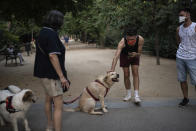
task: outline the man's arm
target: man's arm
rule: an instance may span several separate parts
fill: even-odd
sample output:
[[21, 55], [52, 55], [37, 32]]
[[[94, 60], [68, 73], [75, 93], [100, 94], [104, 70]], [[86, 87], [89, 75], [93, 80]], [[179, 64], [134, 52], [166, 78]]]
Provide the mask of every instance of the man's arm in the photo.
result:
[[140, 56], [141, 55], [144, 42], [144, 38], [141, 36], [139, 36], [138, 51], [138, 56]]
[[124, 46], [124, 39], [122, 39], [119, 43], [114, 57], [112, 63], [111, 70], [109, 71], [115, 71], [115, 68], [118, 60], [120, 56], [120, 54]]
[[195, 33], [196, 31], [196, 25], [195, 27]]
[[179, 30], [179, 26], [176, 31], [176, 34], [177, 46], [180, 44], [181, 40], [180, 41]]
[[65, 88], [65, 85], [68, 89], [69, 88], [69, 84], [65, 77], [64, 76], [62, 71], [60, 65], [58, 58], [56, 54], [49, 54], [49, 57], [52, 64], [59, 77], [63, 87]]

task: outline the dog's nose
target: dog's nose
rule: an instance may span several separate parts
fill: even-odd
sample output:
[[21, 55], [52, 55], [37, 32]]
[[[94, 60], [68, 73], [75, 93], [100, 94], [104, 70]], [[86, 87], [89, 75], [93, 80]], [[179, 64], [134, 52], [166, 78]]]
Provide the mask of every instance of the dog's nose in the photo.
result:
[[119, 74], [117, 74], [117, 78], [119, 78]]

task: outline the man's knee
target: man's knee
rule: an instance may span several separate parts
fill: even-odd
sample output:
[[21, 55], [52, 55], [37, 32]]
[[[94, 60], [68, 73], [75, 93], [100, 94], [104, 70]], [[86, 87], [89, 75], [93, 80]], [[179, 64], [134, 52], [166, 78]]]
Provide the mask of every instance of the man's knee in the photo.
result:
[[60, 96], [56, 96], [53, 98], [55, 107], [60, 107], [60, 109], [63, 103], [63, 99], [62, 95], [58, 95]]
[[181, 84], [181, 88], [187, 88], [188, 86], [187, 81], [181, 81], [180, 84]]
[[130, 73], [128, 72], [124, 72], [124, 79], [129, 79], [130, 77]]
[[138, 70], [133, 70], [132, 74], [134, 78], [135, 77], [138, 77], [139, 75]]
[[45, 101], [47, 102], [51, 102], [52, 101], [52, 97], [46, 94], [45, 97]]
[[129, 79], [130, 76], [130, 72], [129, 68], [123, 68], [124, 76], [125, 79]]

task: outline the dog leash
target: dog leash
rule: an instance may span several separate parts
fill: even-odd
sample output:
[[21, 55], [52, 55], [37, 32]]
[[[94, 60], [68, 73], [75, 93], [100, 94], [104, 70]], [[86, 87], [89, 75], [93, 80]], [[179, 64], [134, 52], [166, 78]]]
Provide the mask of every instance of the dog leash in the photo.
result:
[[[70, 101], [63, 101], [64, 104], [68, 105], [73, 103], [81, 97], [82, 93], [81, 92], [80, 96], [79, 96], [74, 99]], [[99, 99], [94, 96], [90, 91], [87, 86], [86, 89], [88, 93], [95, 101], [99, 101]], [[96, 80], [94, 81], [105, 87], [106, 88], [106, 92], [104, 96], [104, 98], [107, 94], [109, 90], [110, 89], [106, 87], [103, 83], [98, 80]]]
[[70, 101], [63, 101], [64, 104], [68, 105], [73, 103], [81, 97], [82, 93], [81, 92], [80, 96], [79, 96], [74, 99]]

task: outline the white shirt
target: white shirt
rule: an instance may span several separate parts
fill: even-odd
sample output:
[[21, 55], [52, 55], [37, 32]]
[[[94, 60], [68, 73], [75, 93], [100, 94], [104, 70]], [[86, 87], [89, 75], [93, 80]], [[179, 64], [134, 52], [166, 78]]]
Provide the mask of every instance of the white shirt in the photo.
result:
[[196, 33], [195, 29], [196, 27], [196, 23], [192, 22], [192, 24], [185, 28], [182, 23], [179, 29], [179, 34], [181, 42], [179, 45], [179, 47], [177, 51], [176, 57], [183, 59], [187, 59], [189, 60], [196, 59]]
[[7, 48], [7, 51], [11, 54], [15, 53], [14, 52], [14, 49], [12, 48]]

